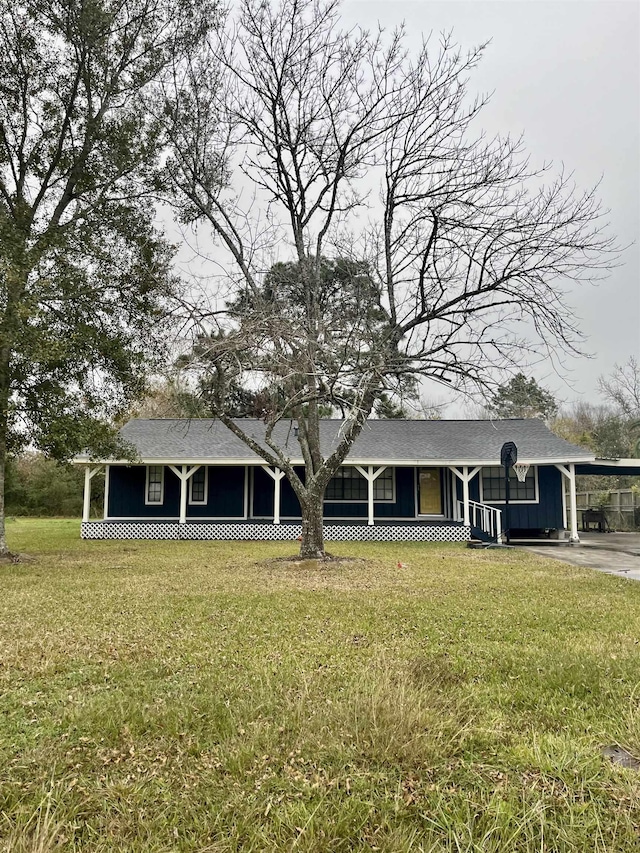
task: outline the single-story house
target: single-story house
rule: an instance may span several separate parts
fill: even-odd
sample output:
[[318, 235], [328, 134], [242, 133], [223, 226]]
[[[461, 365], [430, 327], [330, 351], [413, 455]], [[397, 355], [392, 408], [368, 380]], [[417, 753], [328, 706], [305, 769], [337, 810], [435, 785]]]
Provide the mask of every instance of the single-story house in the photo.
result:
[[[596, 460], [592, 452], [555, 436], [539, 419], [477, 420], [381, 420], [368, 420], [345, 461], [326, 489], [324, 504], [325, 538], [329, 540], [364, 540], [465, 541], [475, 537], [499, 540], [504, 528], [505, 483], [500, 454], [504, 442], [516, 443], [519, 463], [510, 472], [509, 528], [513, 536], [534, 536], [542, 531], [578, 542], [575, 477], [582, 473], [640, 473], [640, 460]], [[300, 532], [300, 506], [283, 472], [270, 466], [217, 419], [133, 419], [122, 428], [121, 436], [132, 449], [131, 458], [94, 460], [87, 456], [77, 456], [74, 463], [85, 466], [85, 493], [82, 536], [89, 539], [296, 539]], [[272, 437], [303, 478], [304, 465], [293, 421], [279, 422]], [[89, 517], [91, 478], [105, 467], [104, 519], [91, 521]], [[338, 438], [344, 422], [328, 418], [321, 423], [322, 451], [326, 458]], [[265, 423], [245, 418], [237, 423], [260, 444], [264, 445]]]

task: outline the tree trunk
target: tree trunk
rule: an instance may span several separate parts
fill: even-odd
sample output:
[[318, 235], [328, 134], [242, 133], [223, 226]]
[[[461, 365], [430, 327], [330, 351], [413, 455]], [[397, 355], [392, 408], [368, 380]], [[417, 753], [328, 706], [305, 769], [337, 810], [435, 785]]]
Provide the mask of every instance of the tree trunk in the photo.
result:
[[323, 536], [323, 495], [317, 499], [312, 496], [310, 500], [301, 505], [302, 519], [302, 539], [300, 549], [300, 558], [305, 559], [318, 559], [322, 560], [326, 558]]
[[7, 454], [8, 406], [8, 394], [0, 388], [0, 557], [9, 556], [11, 552], [9, 551], [6, 540], [5, 521], [5, 481]]
[[11, 555], [6, 542], [5, 519], [5, 488], [9, 406], [11, 382], [10, 378], [11, 352], [10, 333], [15, 322], [15, 302], [12, 298], [13, 290], [9, 285], [7, 289], [7, 303], [4, 316], [0, 325], [0, 462], [0, 557]]

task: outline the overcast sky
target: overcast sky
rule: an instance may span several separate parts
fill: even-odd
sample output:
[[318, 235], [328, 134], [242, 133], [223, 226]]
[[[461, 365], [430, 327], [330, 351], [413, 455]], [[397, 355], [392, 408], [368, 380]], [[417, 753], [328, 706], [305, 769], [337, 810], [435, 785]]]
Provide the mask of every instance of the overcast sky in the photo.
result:
[[[525, 145], [535, 166], [550, 161], [573, 172], [579, 189], [588, 189], [600, 181], [599, 195], [610, 214], [611, 231], [625, 248], [618, 268], [600, 285], [574, 287], [570, 299], [586, 340], [584, 346], [592, 358], [562, 358], [562, 377], [549, 364], [536, 367], [531, 374], [562, 401], [602, 402], [597, 393], [597, 379], [634, 355], [640, 360], [640, 108], [640, 3], [636, 0], [439, 0], [343, 0], [342, 15], [345, 26], [375, 27], [377, 22], [390, 31], [405, 21], [409, 48], [419, 46], [422, 33], [450, 31], [464, 50], [491, 41], [480, 64], [470, 78], [468, 93], [493, 93], [474, 128], [481, 126], [491, 135], [498, 133], [524, 134]], [[449, 418], [463, 413], [457, 405], [446, 410]], [[189, 257], [194, 245], [187, 239], [182, 255]], [[442, 401], [446, 400], [438, 386], [434, 394]]]
[[494, 93], [480, 121], [488, 132], [524, 132], [526, 145], [535, 161], [552, 160], [574, 171], [578, 185], [587, 188], [602, 178], [600, 196], [610, 212], [611, 227], [622, 245], [628, 245], [620, 266], [598, 287], [581, 287], [572, 293], [572, 301], [593, 358], [565, 361], [566, 381], [550, 370], [538, 369], [535, 375], [563, 401], [580, 399], [597, 402], [596, 379], [633, 355], [640, 358], [640, 254], [638, 244], [640, 215], [640, 4], [635, 0], [476, 0], [472, 2], [412, 0], [350, 0], [343, 5], [344, 23], [371, 27], [378, 21], [389, 29], [405, 20], [410, 39], [419, 39], [420, 33], [453, 29], [455, 39], [466, 49], [491, 39], [483, 61], [471, 79], [470, 90]]

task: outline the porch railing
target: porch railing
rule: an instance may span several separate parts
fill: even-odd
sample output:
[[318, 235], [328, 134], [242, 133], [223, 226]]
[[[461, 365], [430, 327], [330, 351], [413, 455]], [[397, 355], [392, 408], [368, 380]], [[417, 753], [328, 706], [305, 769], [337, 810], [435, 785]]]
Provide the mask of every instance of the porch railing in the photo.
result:
[[[499, 542], [501, 541], [502, 531], [501, 521], [502, 511], [492, 506], [469, 500], [469, 514], [471, 527], [478, 527], [493, 539]], [[457, 501], [459, 519], [464, 518], [464, 502], [460, 500]]]

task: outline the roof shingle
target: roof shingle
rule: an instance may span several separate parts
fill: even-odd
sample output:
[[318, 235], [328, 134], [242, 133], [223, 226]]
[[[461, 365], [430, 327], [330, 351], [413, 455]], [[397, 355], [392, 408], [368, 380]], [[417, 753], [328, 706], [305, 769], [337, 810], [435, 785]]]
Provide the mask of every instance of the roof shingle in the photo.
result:
[[[514, 441], [518, 448], [519, 459], [523, 461], [586, 461], [595, 458], [591, 451], [570, 443], [553, 434], [542, 421], [535, 419], [487, 420], [381, 420], [368, 420], [349, 453], [348, 460], [360, 462], [382, 462], [403, 464], [437, 462], [499, 464], [501, 447], [505, 441]], [[255, 462], [260, 458], [219, 421], [210, 419], [133, 419], [121, 429], [122, 438], [135, 448], [141, 460], [154, 460], [178, 463], [182, 460], [223, 463], [229, 461]], [[291, 421], [283, 421], [276, 426], [273, 435], [275, 441], [292, 460], [301, 460], [301, 454]], [[327, 419], [321, 423], [322, 454], [326, 457], [333, 449], [343, 421]], [[265, 424], [261, 420], [243, 419], [237, 421], [251, 437], [264, 446]]]

